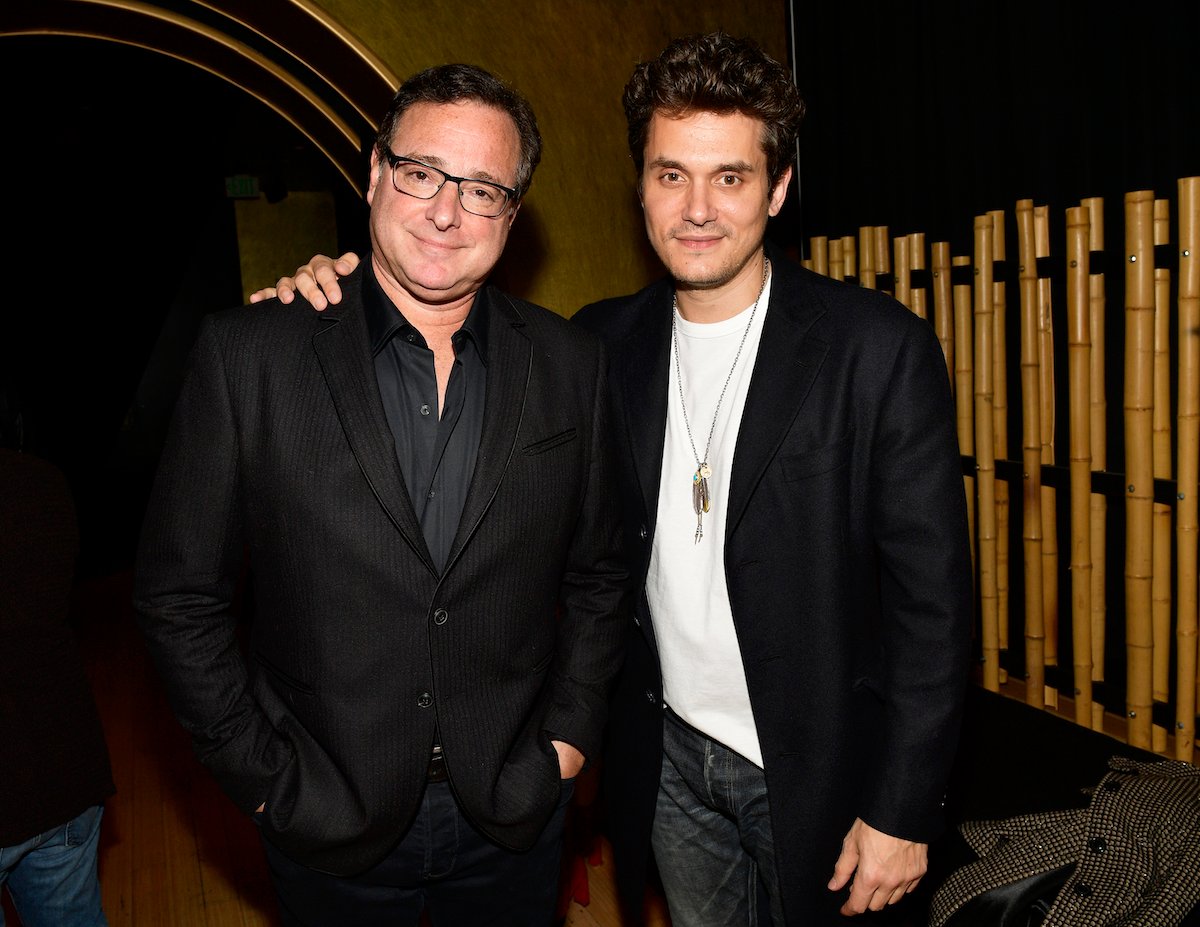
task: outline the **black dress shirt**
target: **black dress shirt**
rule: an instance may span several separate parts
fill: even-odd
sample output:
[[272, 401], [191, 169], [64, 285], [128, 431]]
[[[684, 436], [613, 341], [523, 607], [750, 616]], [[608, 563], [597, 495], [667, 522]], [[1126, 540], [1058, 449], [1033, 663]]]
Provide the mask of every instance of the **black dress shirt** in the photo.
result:
[[486, 388], [488, 289], [480, 289], [462, 327], [452, 336], [455, 358], [446, 389], [445, 407], [439, 416], [434, 354], [419, 331], [409, 323], [382, 290], [368, 258], [363, 280], [363, 301], [379, 391], [406, 486], [435, 567], [443, 570], [461, 518], [476, 460], [481, 435]]

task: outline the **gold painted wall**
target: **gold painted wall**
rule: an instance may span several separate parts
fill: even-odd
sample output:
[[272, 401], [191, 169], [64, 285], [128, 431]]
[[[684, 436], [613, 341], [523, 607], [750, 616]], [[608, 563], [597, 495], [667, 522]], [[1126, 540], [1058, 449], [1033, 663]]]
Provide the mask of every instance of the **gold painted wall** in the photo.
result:
[[517, 294], [569, 315], [588, 301], [638, 290], [662, 271], [645, 240], [626, 143], [620, 94], [636, 62], [656, 55], [674, 36], [717, 29], [754, 38], [781, 62], [787, 55], [787, 12], [783, 0], [745, 0], [740, 4], [702, 0], [681, 4], [648, 3], [637, 0], [532, 0], [482, 3], [463, 0], [320, 0], [319, 5], [363, 42], [402, 79], [425, 67], [458, 60], [483, 66], [515, 85], [533, 104], [545, 142], [544, 154], [495, 281]]

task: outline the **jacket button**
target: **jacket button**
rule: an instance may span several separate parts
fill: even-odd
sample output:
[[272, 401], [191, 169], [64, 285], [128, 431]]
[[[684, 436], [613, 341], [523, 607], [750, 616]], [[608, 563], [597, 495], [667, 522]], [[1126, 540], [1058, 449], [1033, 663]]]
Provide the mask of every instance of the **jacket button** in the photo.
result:
[[642, 540], [646, 540], [648, 537], [648, 530], [646, 526], [642, 525], [639, 531], [639, 535]]
[[433, 701], [432, 695], [428, 692], [422, 692], [417, 699], [417, 706], [423, 709], [429, 708], [432, 705]]
[[652, 690], [647, 689], [645, 693], [647, 700], [653, 705], [656, 701], [656, 696]]
[[1074, 885], [1072, 890], [1075, 895], [1081, 898], [1089, 898], [1093, 893], [1093, 889], [1088, 884], [1080, 882]]
[[440, 626], [445, 624], [448, 619], [448, 613], [446, 609], [442, 608], [435, 609], [433, 616], [433, 620], [436, 625]]
[[1107, 841], [1102, 837], [1094, 837], [1088, 841], [1088, 847], [1091, 852], [1097, 854], [1103, 853], [1107, 848]]

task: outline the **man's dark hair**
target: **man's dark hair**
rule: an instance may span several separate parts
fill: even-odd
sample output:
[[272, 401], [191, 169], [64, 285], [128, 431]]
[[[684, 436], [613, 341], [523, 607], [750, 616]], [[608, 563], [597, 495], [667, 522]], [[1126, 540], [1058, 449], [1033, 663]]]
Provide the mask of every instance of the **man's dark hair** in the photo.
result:
[[740, 113], [763, 123], [762, 147], [767, 159], [769, 186], [773, 188], [792, 160], [805, 105], [787, 70], [750, 39], [735, 38], [721, 32], [683, 37], [672, 41], [656, 59], [638, 64], [624, 90], [623, 105], [628, 125], [628, 145], [640, 178], [644, 163], [644, 152], [649, 121], [656, 112], [674, 118], [697, 112]]
[[385, 163], [385, 153], [391, 144], [394, 131], [404, 112], [417, 103], [444, 104], [473, 101], [501, 110], [512, 118], [520, 138], [521, 152], [516, 183], [519, 199], [527, 192], [535, 169], [540, 160], [542, 141], [534, 113], [528, 101], [509, 86], [482, 68], [464, 64], [448, 64], [430, 68], [415, 74], [403, 83], [396, 93], [380, 125], [375, 145], [380, 161]]

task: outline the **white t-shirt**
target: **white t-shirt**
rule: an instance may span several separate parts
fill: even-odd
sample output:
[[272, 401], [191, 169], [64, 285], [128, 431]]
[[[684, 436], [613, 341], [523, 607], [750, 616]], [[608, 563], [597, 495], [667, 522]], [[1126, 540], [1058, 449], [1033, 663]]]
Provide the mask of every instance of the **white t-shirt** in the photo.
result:
[[[679, 365], [695, 453], [681, 412], [674, 348], [670, 362], [665, 439], [655, 533], [647, 579], [647, 593], [660, 655], [665, 703], [688, 724], [762, 767], [762, 757], [748, 695], [744, 669], [732, 617], [725, 572], [724, 543], [730, 477], [738, 433], [769, 302], [769, 279], [751, 321], [751, 305], [735, 317], [716, 323], [693, 323], [676, 316]], [[705, 446], [721, 392], [748, 324], [750, 329], [720, 407], [708, 455], [711, 507], [703, 517], [703, 538], [695, 543], [696, 516], [692, 500], [692, 479]]]

